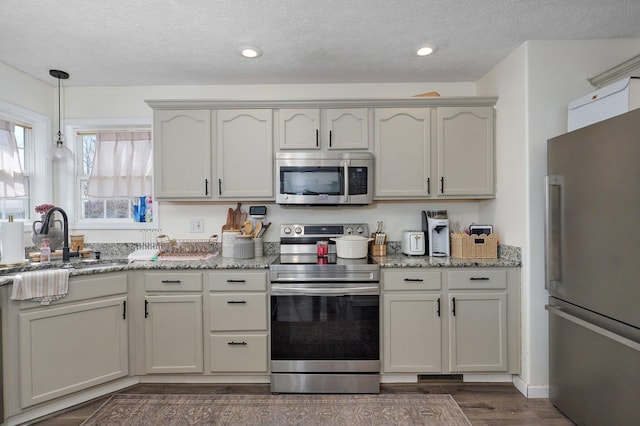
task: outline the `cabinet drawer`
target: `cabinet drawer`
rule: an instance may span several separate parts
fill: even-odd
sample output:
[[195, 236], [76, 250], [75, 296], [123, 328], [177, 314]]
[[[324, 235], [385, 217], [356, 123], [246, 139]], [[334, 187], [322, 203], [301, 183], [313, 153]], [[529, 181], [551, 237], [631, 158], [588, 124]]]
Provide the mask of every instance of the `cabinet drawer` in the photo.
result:
[[267, 346], [267, 334], [216, 334], [210, 336], [211, 372], [267, 372], [267, 361], [268, 357]]
[[210, 294], [210, 330], [215, 331], [252, 330], [267, 330], [267, 295], [264, 293], [259, 294], [241, 293], [236, 294], [230, 293], [222, 294]]
[[411, 290], [409, 291], [422, 290], [437, 290], [441, 289], [441, 272], [421, 269], [400, 269], [402, 270], [383, 271], [383, 289], [386, 291]]
[[267, 287], [267, 272], [265, 271], [250, 272], [242, 271], [230, 271], [228, 272], [215, 272], [210, 274], [210, 289], [213, 291], [266, 291]]
[[447, 272], [448, 289], [507, 289], [507, 270], [503, 269], [494, 269], [484, 268], [482, 269], [474, 269], [454, 271]]
[[162, 273], [149, 273], [145, 274], [145, 291], [152, 291], [175, 292], [194, 291], [202, 291], [202, 273]]

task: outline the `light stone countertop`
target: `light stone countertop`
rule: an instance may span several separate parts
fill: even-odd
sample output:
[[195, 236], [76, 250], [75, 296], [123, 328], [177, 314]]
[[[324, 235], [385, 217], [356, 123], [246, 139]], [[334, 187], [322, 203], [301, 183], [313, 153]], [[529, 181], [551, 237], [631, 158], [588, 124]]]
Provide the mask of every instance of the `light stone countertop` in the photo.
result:
[[[70, 277], [128, 270], [182, 270], [187, 269], [196, 270], [237, 269], [268, 269], [269, 265], [278, 258], [277, 253], [267, 256], [250, 259], [239, 259], [216, 256], [206, 260], [184, 260], [136, 261], [128, 264], [125, 258], [107, 257], [98, 261], [82, 262], [82, 268], [70, 268]], [[372, 257], [374, 262], [380, 264], [381, 268], [429, 268], [442, 267], [446, 268], [461, 267], [519, 267], [521, 262], [502, 258], [494, 259], [465, 259], [453, 257], [410, 256], [403, 254], [392, 254], [384, 257]], [[55, 261], [47, 264], [33, 263], [15, 267], [0, 268], [0, 285], [12, 284], [14, 275], [24, 272], [62, 267], [62, 262]]]

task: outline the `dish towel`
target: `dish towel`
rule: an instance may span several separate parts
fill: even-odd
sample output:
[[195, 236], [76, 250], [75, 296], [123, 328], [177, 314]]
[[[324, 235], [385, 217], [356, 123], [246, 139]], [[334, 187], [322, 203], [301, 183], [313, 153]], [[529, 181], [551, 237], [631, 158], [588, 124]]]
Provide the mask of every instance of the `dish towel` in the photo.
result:
[[68, 289], [69, 269], [56, 269], [54, 270], [46, 270], [22, 273], [13, 277], [13, 286], [11, 296], [11, 300], [29, 300], [39, 302], [43, 305], [49, 305], [51, 301], [57, 300], [67, 295]]

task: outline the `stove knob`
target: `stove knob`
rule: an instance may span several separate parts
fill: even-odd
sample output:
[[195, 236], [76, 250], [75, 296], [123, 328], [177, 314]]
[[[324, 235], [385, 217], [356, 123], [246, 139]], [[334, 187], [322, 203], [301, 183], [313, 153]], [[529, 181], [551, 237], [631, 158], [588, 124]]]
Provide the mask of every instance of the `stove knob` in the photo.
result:
[[300, 234], [302, 234], [302, 228], [298, 227], [295, 228], [295, 233], [299, 235]]
[[364, 230], [362, 226], [358, 226], [358, 229], [357, 227], [356, 231], [358, 234], [363, 234]]
[[353, 228], [349, 226], [345, 229], [347, 235], [349, 235], [353, 234]]
[[291, 233], [291, 229], [290, 227], [286, 227], [283, 229], [283, 233], [287, 235]]

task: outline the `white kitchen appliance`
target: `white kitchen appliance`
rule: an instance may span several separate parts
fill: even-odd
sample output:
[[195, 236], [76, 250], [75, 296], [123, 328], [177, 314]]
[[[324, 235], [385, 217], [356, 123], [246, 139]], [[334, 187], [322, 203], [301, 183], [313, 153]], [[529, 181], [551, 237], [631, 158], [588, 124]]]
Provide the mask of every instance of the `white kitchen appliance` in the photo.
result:
[[401, 249], [402, 253], [409, 255], [425, 255], [425, 236], [424, 232], [420, 231], [402, 231]]
[[449, 221], [446, 210], [430, 210], [421, 212], [423, 215], [422, 219], [423, 229], [427, 243], [427, 255], [437, 257], [446, 257], [450, 256], [450, 236]]

